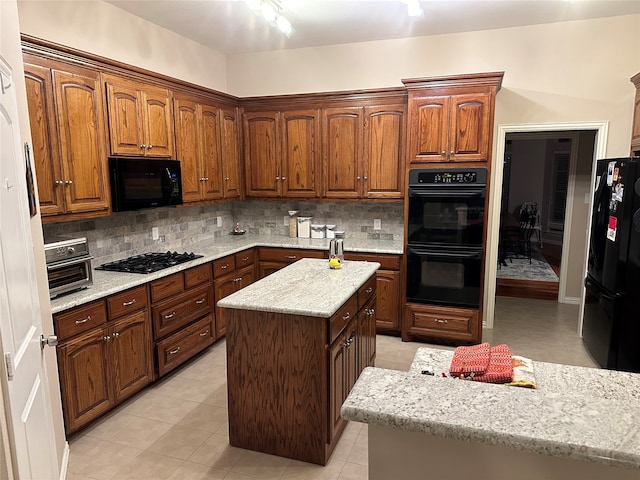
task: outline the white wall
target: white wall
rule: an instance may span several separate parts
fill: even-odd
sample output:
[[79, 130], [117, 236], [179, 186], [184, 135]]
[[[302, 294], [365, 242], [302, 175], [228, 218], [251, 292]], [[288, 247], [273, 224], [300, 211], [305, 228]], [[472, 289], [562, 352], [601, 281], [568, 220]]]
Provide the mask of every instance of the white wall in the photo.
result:
[[21, 32], [78, 49], [223, 92], [227, 91], [226, 57], [218, 52], [135, 16], [110, 4], [97, 0], [66, 0], [61, 1], [19, 0], [18, 4]]
[[640, 14], [598, 19], [415, 38], [230, 56], [227, 63], [229, 93], [239, 96], [245, 96], [401, 86], [401, 79], [405, 78], [492, 71], [505, 71], [502, 90], [497, 95], [496, 124], [520, 124], [585, 121], [609, 121], [608, 156], [628, 155], [630, 142], [634, 87], [628, 79], [640, 71]]

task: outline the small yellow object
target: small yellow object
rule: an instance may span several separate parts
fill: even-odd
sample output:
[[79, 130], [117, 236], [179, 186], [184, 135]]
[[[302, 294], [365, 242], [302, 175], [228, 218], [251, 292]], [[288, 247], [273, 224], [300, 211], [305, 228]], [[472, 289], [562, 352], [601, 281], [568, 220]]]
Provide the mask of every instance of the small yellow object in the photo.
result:
[[329, 267], [332, 269], [340, 269], [341, 267], [341, 262], [339, 258], [338, 257], [334, 257], [329, 260]]

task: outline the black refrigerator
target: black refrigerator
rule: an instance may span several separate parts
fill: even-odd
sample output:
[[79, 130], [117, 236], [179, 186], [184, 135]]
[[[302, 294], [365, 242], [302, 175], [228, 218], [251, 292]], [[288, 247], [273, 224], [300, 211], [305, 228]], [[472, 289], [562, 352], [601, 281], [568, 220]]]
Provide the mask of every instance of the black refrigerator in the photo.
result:
[[593, 358], [604, 368], [636, 372], [640, 371], [640, 158], [599, 159], [597, 165], [590, 237], [582, 334], [584, 343]]

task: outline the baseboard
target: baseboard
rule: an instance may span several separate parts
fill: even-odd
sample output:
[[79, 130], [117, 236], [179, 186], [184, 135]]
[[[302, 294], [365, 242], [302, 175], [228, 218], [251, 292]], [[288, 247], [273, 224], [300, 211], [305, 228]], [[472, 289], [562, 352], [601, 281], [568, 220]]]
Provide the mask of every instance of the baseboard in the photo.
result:
[[565, 298], [561, 301], [559, 303], [576, 305], [580, 305], [581, 301], [580, 297], [563, 297]]
[[65, 441], [65, 442], [62, 461], [60, 472], [60, 480], [65, 480], [67, 476], [68, 465], [69, 459], [70, 449], [68, 441]]

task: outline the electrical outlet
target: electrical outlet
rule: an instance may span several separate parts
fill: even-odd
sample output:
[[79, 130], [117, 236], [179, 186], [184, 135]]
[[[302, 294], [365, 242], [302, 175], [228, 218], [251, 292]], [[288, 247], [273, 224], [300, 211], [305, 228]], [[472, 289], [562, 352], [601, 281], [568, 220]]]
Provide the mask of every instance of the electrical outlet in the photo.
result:
[[381, 219], [374, 219], [373, 229], [376, 230], [381, 230]]
[[217, 216], [216, 219], [216, 223], [217, 227], [221, 227], [222, 225], [222, 218], [221, 216]]
[[288, 226], [289, 224], [289, 216], [284, 216], [283, 219], [283, 226]]
[[152, 239], [152, 240], [157, 241], [159, 238], [159, 228], [157, 227], [152, 227], [151, 233]]

